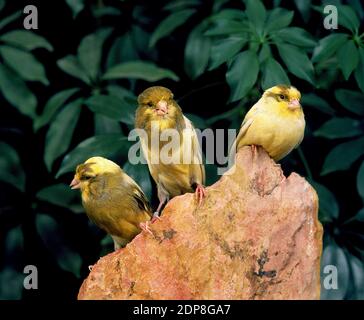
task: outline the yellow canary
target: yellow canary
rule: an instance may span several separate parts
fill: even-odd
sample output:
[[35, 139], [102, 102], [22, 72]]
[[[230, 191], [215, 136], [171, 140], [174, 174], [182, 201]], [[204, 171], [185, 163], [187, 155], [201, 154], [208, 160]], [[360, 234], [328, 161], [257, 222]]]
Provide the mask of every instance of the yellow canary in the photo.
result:
[[[136, 112], [135, 128], [140, 129], [146, 134], [140, 135], [141, 146], [151, 174], [157, 185], [158, 191], [159, 205], [155, 215], [158, 215], [164, 204], [171, 198], [185, 193], [196, 192], [198, 198], [200, 202], [205, 195], [205, 191], [203, 186], [205, 182], [205, 171], [203, 163], [201, 150], [196, 131], [189, 119], [183, 115], [181, 108], [173, 98], [173, 93], [165, 87], [155, 86], [147, 89], [138, 96], [138, 108]], [[176, 149], [174, 150], [178, 155], [179, 162], [166, 163], [163, 159], [161, 151], [170, 141], [162, 138], [167, 129], [173, 129], [180, 139]], [[153, 126], [158, 130], [159, 134], [154, 142], [152, 138]], [[184, 132], [189, 132], [185, 136]]]
[[91, 221], [111, 235], [116, 250], [124, 246], [134, 238], [143, 229], [143, 224], [150, 220], [152, 215], [152, 211], [148, 201], [144, 193], [134, 180], [127, 175], [117, 164], [107, 159], [100, 157], [92, 157], [84, 163], [77, 166], [76, 172], [73, 180], [69, 186], [73, 189], [81, 189], [82, 202], [86, 212]]
[[259, 100], [249, 111], [246, 115], [232, 149], [239, 148], [249, 145], [254, 146], [262, 146], [275, 161], [280, 160], [288, 154], [302, 142], [304, 136], [305, 124], [304, 114], [300, 102], [301, 94], [294, 86], [278, 85], [271, 88], [267, 89]]

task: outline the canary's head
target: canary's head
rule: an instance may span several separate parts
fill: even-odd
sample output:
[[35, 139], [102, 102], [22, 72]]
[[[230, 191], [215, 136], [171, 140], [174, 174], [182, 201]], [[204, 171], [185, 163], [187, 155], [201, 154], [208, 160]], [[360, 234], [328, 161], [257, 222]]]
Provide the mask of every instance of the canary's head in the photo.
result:
[[111, 175], [118, 174], [122, 172], [120, 167], [115, 163], [109, 160], [102, 157], [92, 157], [83, 163], [77, 166], [75, 175], [70, 185], [71, 189], [81, 189], [82, 192], [89, 190], [92, 186], [104, 181], [106, 177]]
[[284, 111], [291, 111], [293, 112], [301, 110], [301, 103], [300, 105], [301, 94], [296, 88], [292, 86], [282, 85], [278, 85], [273, 87], [266, 90], [262, 96], [266, 99], [270, 99], [269, 103], [272, 103], [272, 105], [277, 106], [279, 110]]
[[173, 98], [173, 93], [167, 88], [159, 86], [153, 86], [143, 91], [138, 97], [138, 108], [136, 114], [136, 128], [146, 128], [151, 121], [156, 121], [161, 122], [163, 127], [173, 128], [177, 125], [178, 120], [182, 118], [182, 111], [178, 104]]

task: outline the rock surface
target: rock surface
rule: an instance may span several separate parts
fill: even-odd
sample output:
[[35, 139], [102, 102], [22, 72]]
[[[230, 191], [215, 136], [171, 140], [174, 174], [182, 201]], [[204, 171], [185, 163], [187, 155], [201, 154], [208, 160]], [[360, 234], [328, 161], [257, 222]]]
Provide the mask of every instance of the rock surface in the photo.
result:
[[237, 155], [236, 170], [229, 175], [225, 175], [215, 184], [207, 188], [207, 197], [199, 208], [193, 194], [188, 194], [172, 199], [163, 211], [162, 220], [154, 223], [151, 227], [153, 235], [143, 232], [124, 248], [101, 258], [94, 266], [90, 274], [83, 284], [78, 295], [78, 299], [320, 299], [320, 260], [322, 249], [322, 227], [317, 218], [318, 208], [318, 199], [315, 191], [305, 179], [294, 173], [285, 179], [279, 165], [275, 164], [262, 149], [253, 154], [251, 147], [243, 147]]

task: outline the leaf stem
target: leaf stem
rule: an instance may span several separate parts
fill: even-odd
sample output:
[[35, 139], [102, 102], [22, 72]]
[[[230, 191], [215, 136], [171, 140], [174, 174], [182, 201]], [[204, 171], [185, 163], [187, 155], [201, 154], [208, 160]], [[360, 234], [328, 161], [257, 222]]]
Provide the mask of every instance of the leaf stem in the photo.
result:
[[298, 146], [297, 150], [300, 158], [305, 168], [307, 174], [310, 180], [313, 180], [313, 177], [312, 172], [309, 166], [305, 156], [300, 146], [299, 148]]

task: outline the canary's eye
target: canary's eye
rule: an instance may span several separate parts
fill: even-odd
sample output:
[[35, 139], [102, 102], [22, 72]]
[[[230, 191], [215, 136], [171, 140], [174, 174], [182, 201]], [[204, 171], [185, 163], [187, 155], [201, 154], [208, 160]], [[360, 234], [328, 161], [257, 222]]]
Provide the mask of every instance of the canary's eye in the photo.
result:
[[153, 104], [152, 102], [148, 102], [147, 104], [150, 108], [151, 106], [152, 108]]
[[81, 180], [89, 180], [93, 178], [93, 176], [89, 175], [83, 175]]
[[286, 96], [282, 94], [279, 95], [280, 99], [285, 100], [286, 98]]

